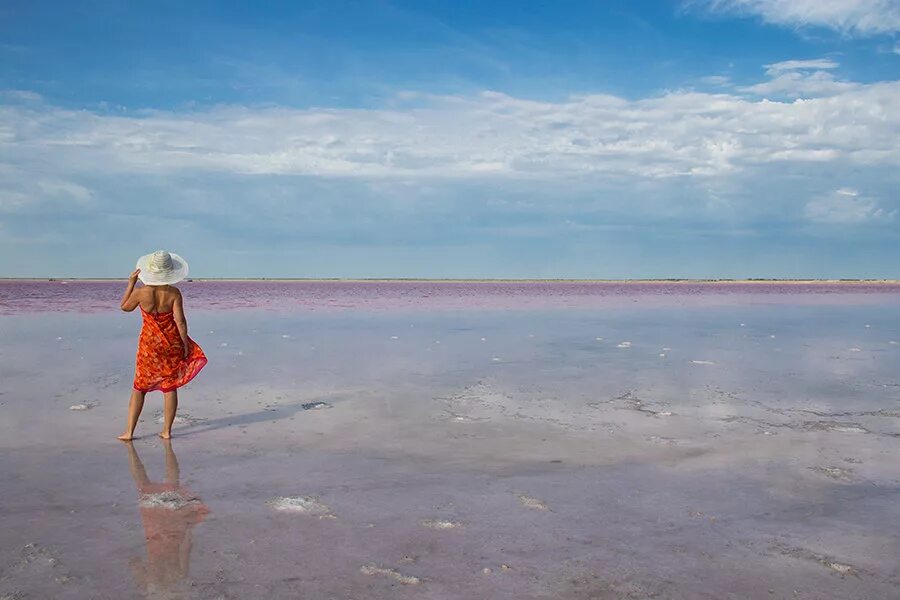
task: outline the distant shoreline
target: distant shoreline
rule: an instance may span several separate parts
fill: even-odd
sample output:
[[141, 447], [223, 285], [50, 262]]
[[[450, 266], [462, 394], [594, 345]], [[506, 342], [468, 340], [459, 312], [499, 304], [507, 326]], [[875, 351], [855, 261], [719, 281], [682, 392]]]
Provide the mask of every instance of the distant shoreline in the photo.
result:
[[[657, 283], [678, 284], [829, 284], [900, 284], [899, 279], [720, 279], [570, 279], [566, 278], [552, 279], [458, 279], [449, 278], [443, 279], [419, 278], [189, 278], [188, 282], [198, 283], [209, 282], [268, 282], [279, 283], [306, 282], [310, 283], [323, 282], [366, 283], [493, 283], [590, 283], [635, 284]], [[127, 278], [77, 278], [55, 277], [0, 277], [0, 282], [107, 282], [123, 281]]]

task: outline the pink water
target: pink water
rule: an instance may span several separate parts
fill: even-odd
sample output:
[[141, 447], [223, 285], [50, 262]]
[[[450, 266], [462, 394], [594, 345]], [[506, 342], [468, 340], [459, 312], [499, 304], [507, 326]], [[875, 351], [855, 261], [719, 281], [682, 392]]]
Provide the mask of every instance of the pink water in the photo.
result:
[[[637, 303], [643, 306], [714, 306], [744, 304], [863, 304], [900, 303], [900, 283], [801, 283], [599, 282], [559, 282], [549, 281], [515, 282], [380, 281], [196, 281], [180, 284], [191, 310], [267, 309], [272, 310], [368, 310], [582, 308], [629, 306]], [[115, 309], [125, 286], [124, 282], [102, 281], [33, 281], [12, 280], [0, 282], [0, 315], [42, 312], [101, 312]]]

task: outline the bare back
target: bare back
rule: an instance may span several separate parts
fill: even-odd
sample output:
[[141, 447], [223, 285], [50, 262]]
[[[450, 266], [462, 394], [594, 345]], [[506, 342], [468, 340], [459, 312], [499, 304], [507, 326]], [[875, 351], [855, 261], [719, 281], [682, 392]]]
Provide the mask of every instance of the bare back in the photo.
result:
[[135, 291], [140, 294], [139, 300], [139, 304], [144, 311], [152, 314], [173, 312], [176, 307], [180, 308], [181, 293], [178, 289], [170, 285], [165, 285], [161, 286], [146, 286]]

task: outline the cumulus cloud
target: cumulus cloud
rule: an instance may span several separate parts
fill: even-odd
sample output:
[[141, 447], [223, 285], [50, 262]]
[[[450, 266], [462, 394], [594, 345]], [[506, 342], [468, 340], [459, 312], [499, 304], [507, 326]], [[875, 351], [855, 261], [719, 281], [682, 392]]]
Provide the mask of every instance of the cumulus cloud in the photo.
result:
[[[202, 172], [254, 175], [300, 175], [345, 178], [475, 178], [562, 179], [574, 177], [633, 177], [644, 178], [701, 177], [733, 173], [754, 165], [841, 161], [858, 165], [900, 165], [900, 81], [862, 83], [838, 81], [829, 75], [833, 62], [826, 59], [768, 64], [769, 79], [734, 93], [673, 92], [636, 101], [597, 93], [554, 102], [538, 102], [491, 91], [469, 96], [400, 95], [389, 109], [296, 109], [267, 107], [221, 106], [184, 112], [150, 111], [122, 115], [68, 109], [40, 102], [0, 105], [0, 151], [9, 167], [22, 173], [41, 172], [64, 180], [67, 173], [137, 173], [154, 174]], [[747, 93], [790, 98], [785, 101], [755, 98]], [[70, 187], [67, 193], [74, 197], [85, 194]], [[11, 179], [0, 171], [0, 181]]]
[[855, 224], [873, 221], [892, 220], [896, 215], [896, 210], [888, 211], [882, 208], [874, 198], [863, 196], [856, 190], [851, 188], [840, 188], [829, 194], [811, 200], [806, 204], [804, 214], [807, 220], [815, 223], [832, 224]]
[[744, 91], [763, 96], [783, 96], [791, 98], [823, 96], [836, 94], [853, 89], [857, 85], [851, 82], [839, 81], [830, 73], [823, 71], [817, 71], [810, 73], [799, 71], [786, 71], [765, 82], [740, 88]]
[[835, 94], [852, 89], [857, 85], [853, 83], [838, 80], [830, 71], [838, 68], [839, 64], [832, 59], [791, 60], [774, 63], [765, 66], [766, 73], [771, 79], [740, 89], [743, 91], [763, 96], [769, 96], [795, 98]]
[[833, 29], [845, 34], [864, 36], [895, 33], [900, 31], [900, 4], [895, 0], [688, 0], [687, 6], [702, 6], [711, 11], [742, 15], [755, 15], [772, 24], [795, 27], [802, 26], [815, 26]]

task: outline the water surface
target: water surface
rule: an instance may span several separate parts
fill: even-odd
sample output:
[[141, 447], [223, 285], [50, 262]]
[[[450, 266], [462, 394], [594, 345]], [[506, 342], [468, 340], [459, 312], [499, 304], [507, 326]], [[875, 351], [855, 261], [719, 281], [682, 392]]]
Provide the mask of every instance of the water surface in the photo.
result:
[[140, 318], [115, 311], [122, 283], [1, 283], [0, 350], [0, 597], [45, 598], [676, 598], [887, 598], [900, 596], [900, 293], [892, 286], [623, 284], [315, 283], [199, 283], [186, 285], [191, 335], [205, 348], [211, 364], [181, 395], [181, 420], [170, 448], [155, 437], [162, 396], [150, 394], [133, 452], [112, 438], [123, 426]]

